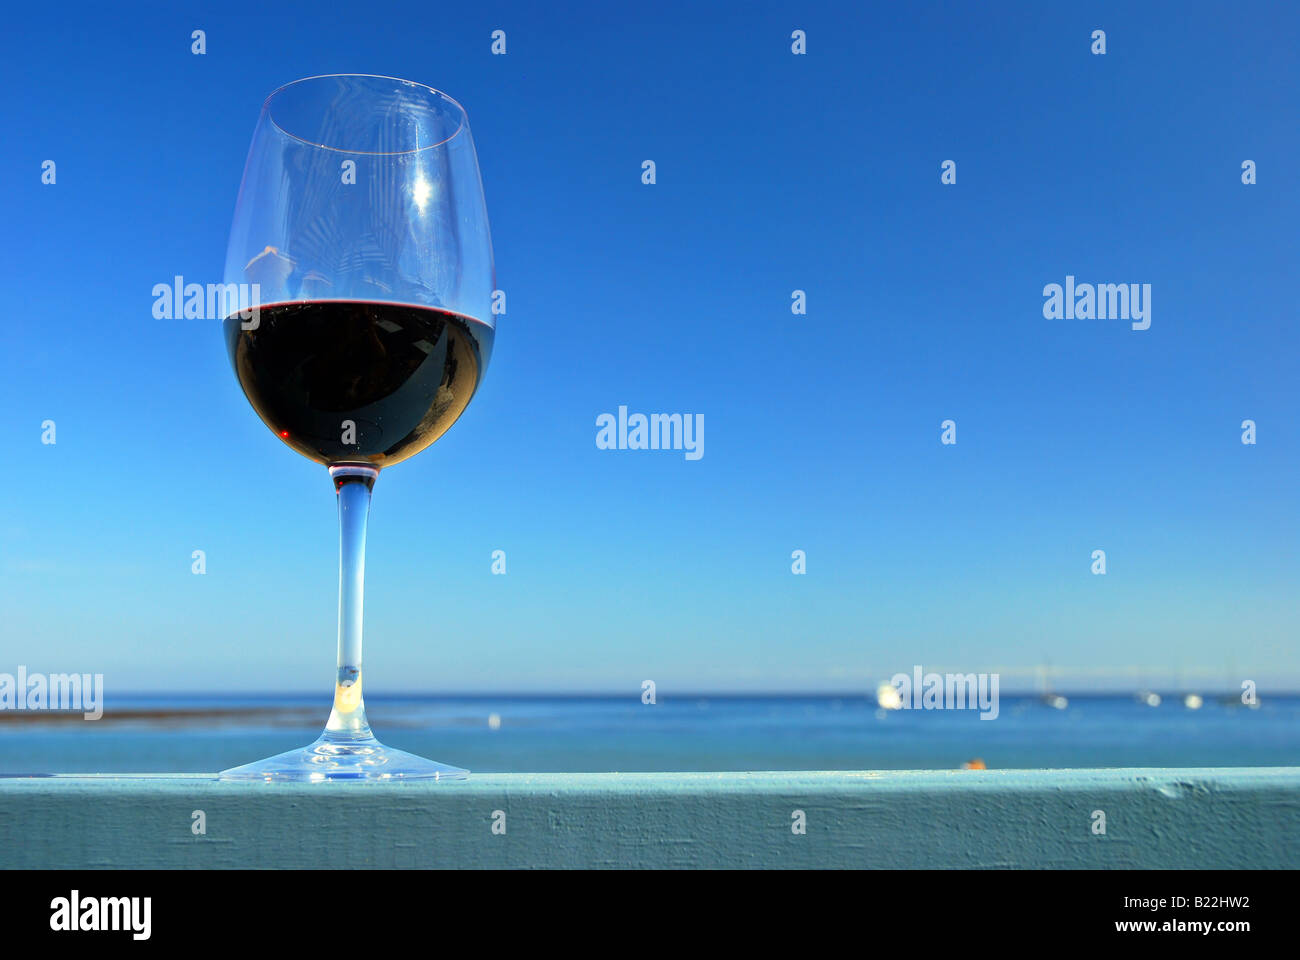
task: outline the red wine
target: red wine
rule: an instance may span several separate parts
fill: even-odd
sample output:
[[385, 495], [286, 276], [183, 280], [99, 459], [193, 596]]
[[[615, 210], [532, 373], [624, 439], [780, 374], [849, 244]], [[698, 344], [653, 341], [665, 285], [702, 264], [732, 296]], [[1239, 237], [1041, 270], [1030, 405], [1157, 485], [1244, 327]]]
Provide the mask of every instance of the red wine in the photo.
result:
[[489, 358], [494, 329], [480, 321], [451, 311], [388, 303], [353, 301], [306, 301], [261, 306], [255, 329], [245, 330], [237, 313], [223, 322], [232, 363], [244, 393], [262, 420], [288, 445], [309, 458], [325, 463], [366, 462], [382, 468], [408, 458], [433, 443], [459, 418], [475, 392]]

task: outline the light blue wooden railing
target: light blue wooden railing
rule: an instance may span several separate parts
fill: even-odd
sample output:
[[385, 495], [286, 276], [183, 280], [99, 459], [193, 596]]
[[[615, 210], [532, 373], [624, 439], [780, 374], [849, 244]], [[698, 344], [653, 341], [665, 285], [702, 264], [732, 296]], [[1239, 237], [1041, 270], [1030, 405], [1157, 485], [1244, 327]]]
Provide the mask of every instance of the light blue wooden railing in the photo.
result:
[[0, 778], [0, 866], [9, 868], [236, 867], [872, 867], [1294, 868], [1300, 865], [1300, 768], [1169, 769], [898, 772], [476, 775], [466, 782], [419, 784], [230, 785], [202, 776]]

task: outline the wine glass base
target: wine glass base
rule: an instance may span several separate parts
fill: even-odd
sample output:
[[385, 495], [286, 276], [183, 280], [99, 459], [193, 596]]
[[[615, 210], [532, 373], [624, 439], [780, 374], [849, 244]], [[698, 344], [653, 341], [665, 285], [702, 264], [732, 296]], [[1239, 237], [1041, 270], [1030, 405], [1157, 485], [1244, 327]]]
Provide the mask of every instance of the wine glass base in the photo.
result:
[[311, 745], [220, 772], [218, 779], [224, 781], [303, 782], [350, 781], [465, 780], [470, 775], [468, 770], [425, 759], [401, 750], [386, 747], [374, 738], [342, 741], [322, 737]]

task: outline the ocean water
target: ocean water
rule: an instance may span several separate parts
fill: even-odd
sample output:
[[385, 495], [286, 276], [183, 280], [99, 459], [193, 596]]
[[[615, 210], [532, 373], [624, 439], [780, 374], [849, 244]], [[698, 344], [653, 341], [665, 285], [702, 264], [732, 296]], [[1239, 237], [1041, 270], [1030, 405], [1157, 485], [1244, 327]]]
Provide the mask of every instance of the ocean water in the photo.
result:
[[[1072, 696], [1066, 709], [1056, 709], [1033, 697], [1002, 697], [998, 719], [982, 721], [976, 711], [880, 710], [872, 696], [724, 696], [662, 697], [652, 706], [629, 697], [390, 697], [367, 697], [368, 714], [378, 737], [391, 746], [481, 772], [708, 771], [867, 769], [954, 769], [978, 757], [989, 768], [1300, 765], [1300, 696], [1265, 697], [1257, 709], [1226, 705], [1207, 695], [1200, 710], [1187, 709], [1176, 695], [1153, 709], [1129, 696]], [[100, 721], [0, 712], [0, 774], [213, 772], [307, 744], [318, 735], [328, 712], [328, 699], [298, 696], [235, 698], [188, 696], [138, 696], [110, 701]]]

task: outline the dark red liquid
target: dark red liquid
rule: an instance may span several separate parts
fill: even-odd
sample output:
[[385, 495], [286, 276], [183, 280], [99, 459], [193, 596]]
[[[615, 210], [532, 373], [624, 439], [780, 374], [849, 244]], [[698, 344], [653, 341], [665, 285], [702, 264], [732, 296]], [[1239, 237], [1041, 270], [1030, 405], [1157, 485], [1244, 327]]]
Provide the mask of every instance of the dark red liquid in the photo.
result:
[[244, 393], [262, 420], [287, 444], [309, 458], [325, 463], [366, 462], [382, 467], [410, 457], [438, 439], [461, 415], [481, 381], [491, 350], [494, 330], [484, 323], [450, 311], [395, 304], [352, 301], [310, 301], [261, 306], [255, 329], [243, 330], [238, 314], [223, 321], [231, 360]]

